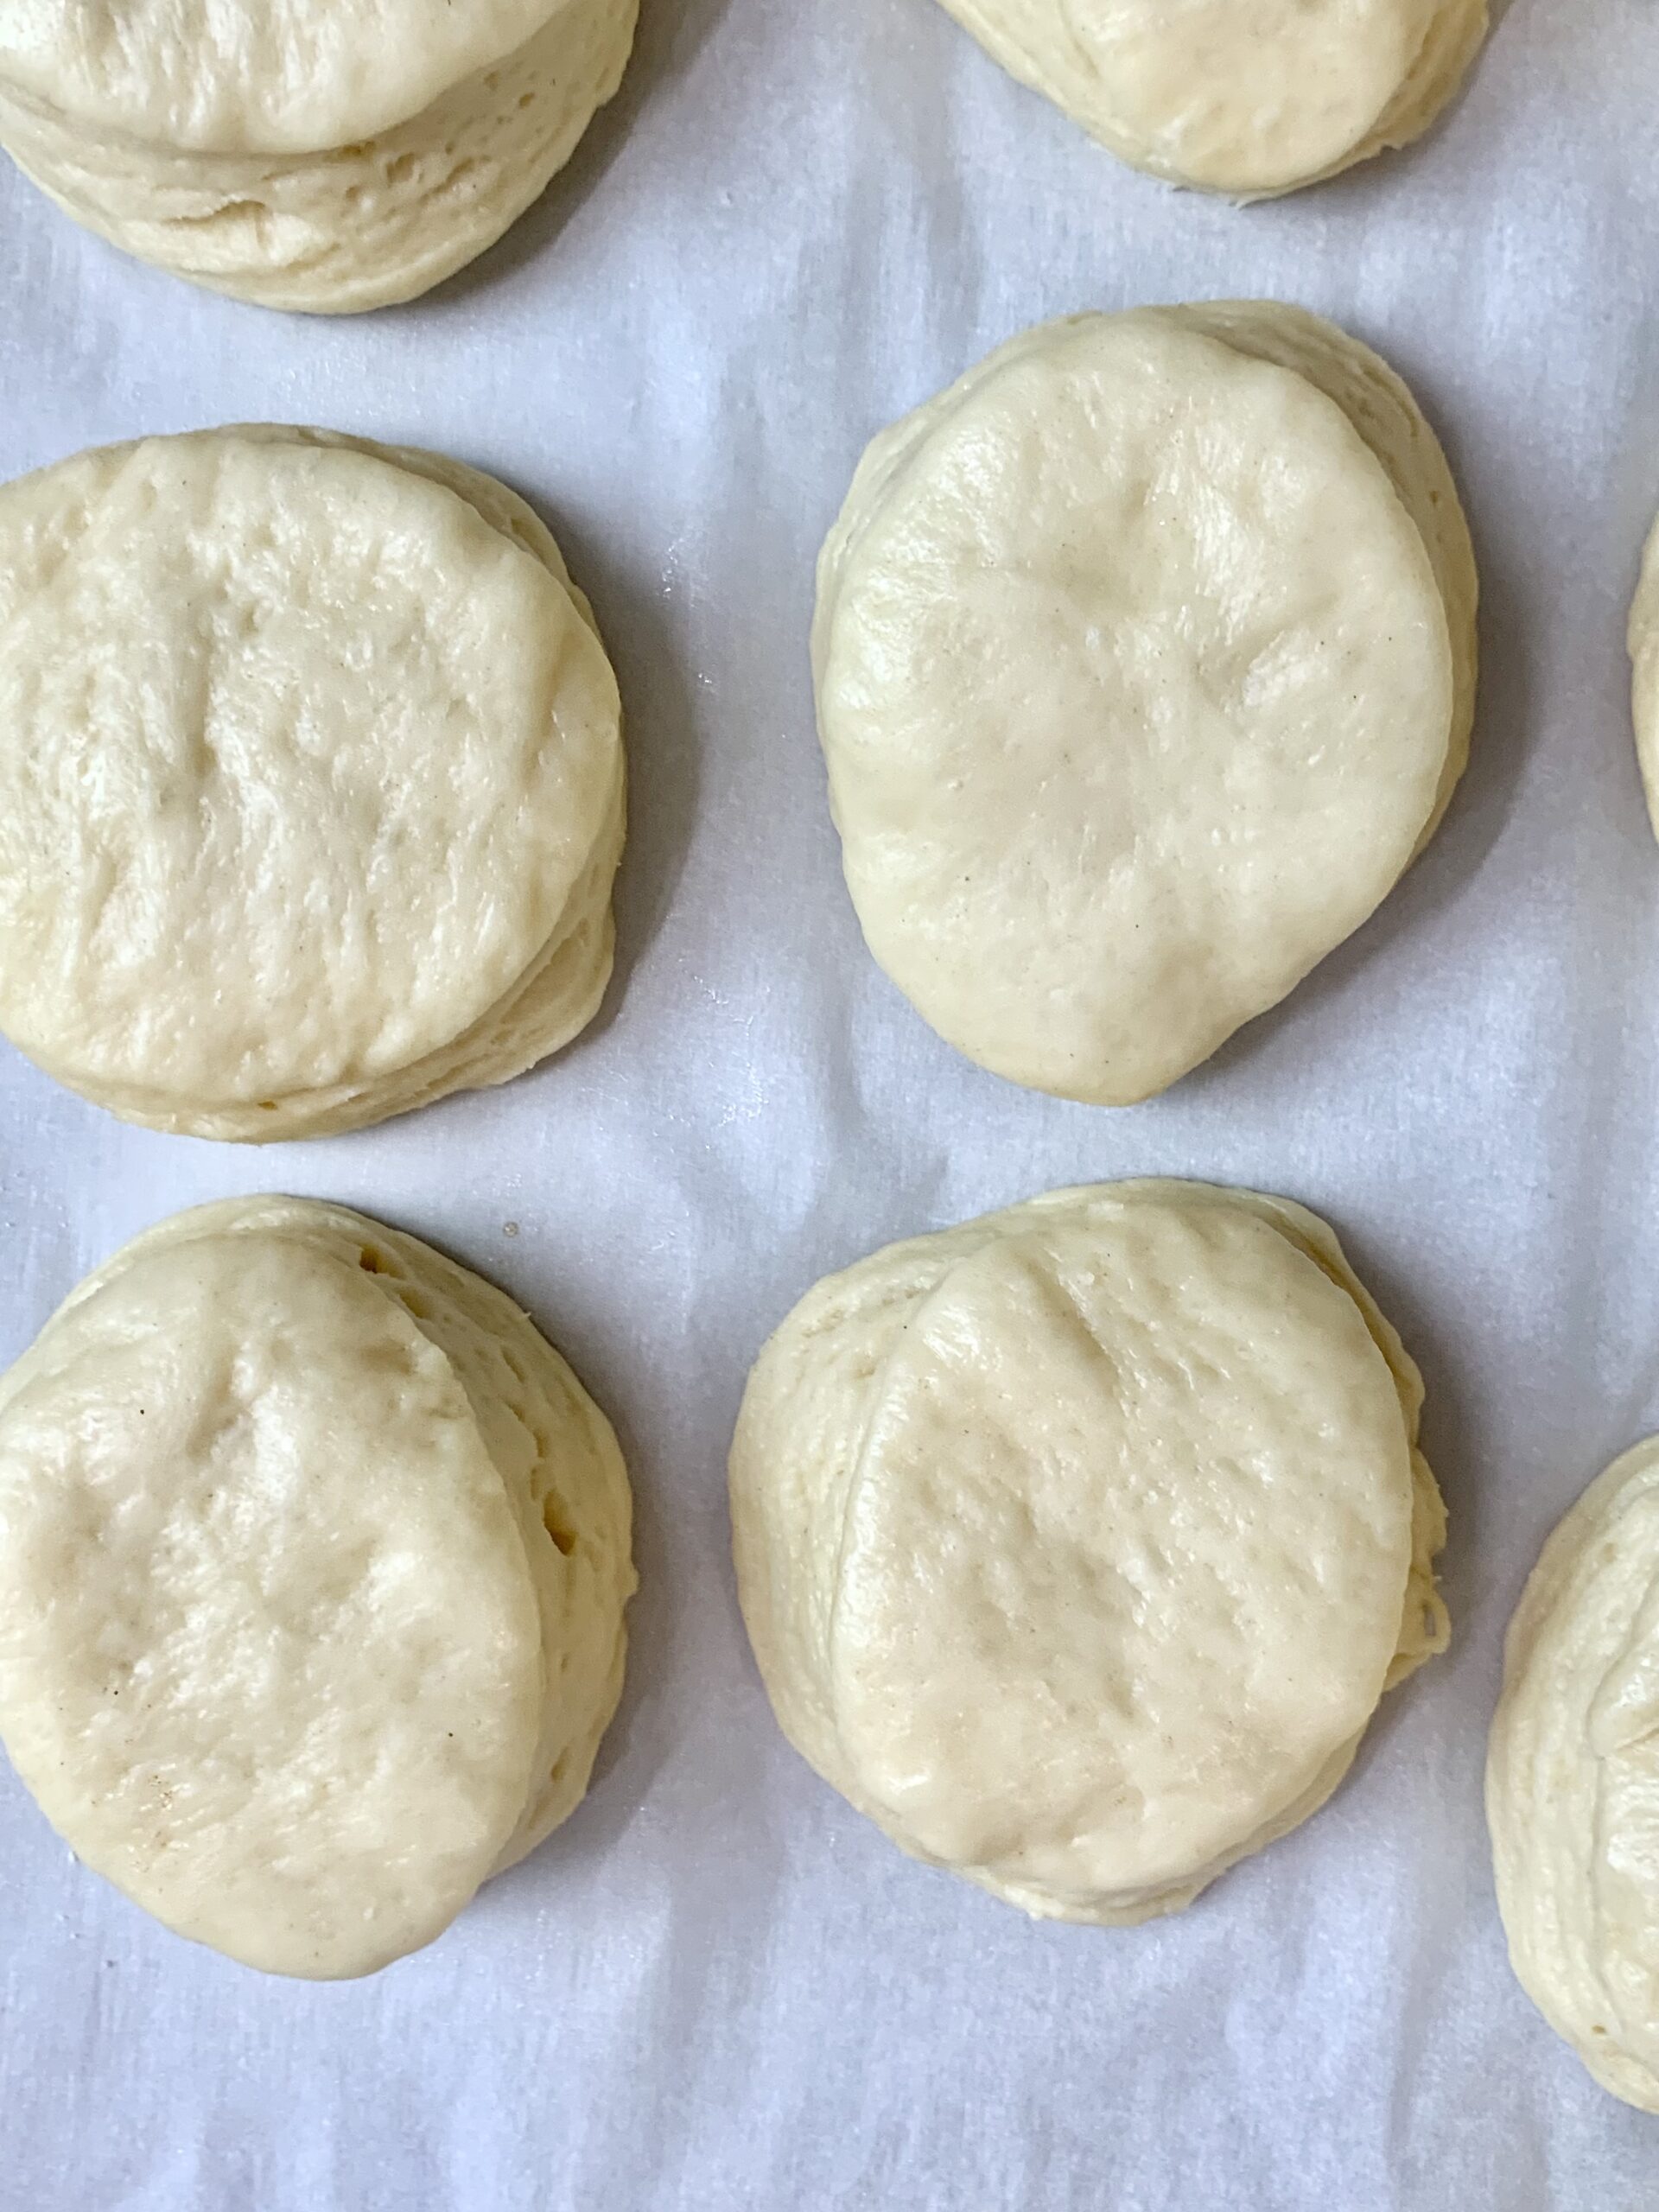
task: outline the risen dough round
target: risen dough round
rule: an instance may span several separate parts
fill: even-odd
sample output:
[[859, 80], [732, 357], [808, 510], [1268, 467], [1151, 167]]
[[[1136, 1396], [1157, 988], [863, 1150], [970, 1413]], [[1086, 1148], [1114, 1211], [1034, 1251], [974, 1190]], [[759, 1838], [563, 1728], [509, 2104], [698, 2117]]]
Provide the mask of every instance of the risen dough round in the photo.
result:
[[194, 0], [41, 0], [25, 9], [0, 9], [0, 144], [65, 211], [121, 248], [204, 285], [270, 307], [319, 313], [355, 312], [416, 297], [480, 254], [538, 197], [620, 83], [632, 46], [639, 0], [395, 0], [367, 9], [304, 0], [219, 8]]
[[739, 1593], [761, 1673], [784, 1732], [820, 1773], [910, 1853], [964, 1875], [1038, 1916], [1128, 1923], [1183, 1907], [1227, 1866], [1305, 1819], [1335, 1789], [1382, 1693], [1446, 1641], [1432, 1567], [1446, 1524], [1433, 1478], [1415, 1447], [1421, 1379], [1321, 1222], [1289, 1202], [1185, 1183], [1137, 1182], [1055, 1192], [957, 1230], [892, 1247], [814, 1287], [769, 1340], [749, 1381], [730, 1457]]
[[1374, 353], [1319, 318], [1274, 303], [1236, 302], [1071, 318], [1021, 334], [869, 447], [820, 559], [814, 647], [819, 721], [848, 883], [871, 951], [928, 1022], [975, 1061], [1028, 1086], [1105, 1104], [1144, 1099], [1201, 1062], [1243, 1022], [1273, 1005], [1371, 913], [1435, 828], [1466, 759], [1475, 688], [1477, 581], [1467, 530], [1443, 454], [1408, 391]]
[[1487, 34], [1487, 0], [944, 0], [944, 4], [1011, 73], [1059, 105], [1109, 149], [1130, 163], [1170, 181], [1249, 200], [1292, 191], [1422, 135], [1452, 97]]
[[1546, 1545], [1508, 1631], [1504, 1685], [1491, 1737], [1485, 1793], [1499, 1903], [1515, 1970], [1532, 1999], [1603, 2087], [1637, 2107], [1659, 2113], [1659, 1439], [1650, 1439], [1613, 1463], [1562, 1521]]
[[613, 962], [610, 891], [623, 836], [624, 771], [617, 687], [588, 607], [543, 524], [506, 487], [456, 463], [312, 431], [253, 427], [101, 448], [0, 488], [0, 1028], [48, 1071], [124, 1117], [168, 1130], [255, 1141], [363, 1126], [461, 1088], [506, 1080], [570, 1039], [597, 1010]]
[[175, 1217], [132, 1243], [80, 1286], [0, 1385], [0, 1734], [20, 1775], [76, 1853], [174, 1929], [265, 1970], [321, 1979], [365, 1974], [435, 1938], [487, 1876], [530, 1850], [579, 1802], [622, 1682], [625, 1602], [632, 1587], [628, 1483], [610, 1427], [561, 1358], [503, 1294], [415, 1240], [335, 1206], [269, 1197], [211, 1205]]

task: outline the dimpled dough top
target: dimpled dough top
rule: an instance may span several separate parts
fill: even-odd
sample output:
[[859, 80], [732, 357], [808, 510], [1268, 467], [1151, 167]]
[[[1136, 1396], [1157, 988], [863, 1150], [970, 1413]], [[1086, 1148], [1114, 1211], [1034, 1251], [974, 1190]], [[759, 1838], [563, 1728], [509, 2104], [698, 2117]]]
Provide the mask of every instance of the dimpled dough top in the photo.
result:
[[485, 1878], [521, 1814], [530, 1783], [541, 1690], [536, 1603], [507, 1500], [449, 1366], [410, 1319], [352, 1268], [321, 1268], [284, 1243], [189, 1243], [130, 1267], [67, 1316], [6, 1385], [0, 1409], [0, 1721], [16, 1768], [79, 1855], [175, 1929], [268, 1970], [318, 1975], [364, 1972], [436, 1936]]
[[594, 1011], [611, 965], [610, 884], [621, 841], [622, 766], [617, 687], [589, 616], [544, 529], [505, 488], [452, 463], [302, 432], [250, 428], [96, 450], [0, 489], [0, 1027], [53, 1075], [132, 1119], [199, 1134], [259, 1139], [359, 1126], [453, 1088], [515, 1073], [579, 1030]]
[[1121, 1923], [1179, 1908], [1226, 1866], [1306, 1816], [1336, 1786], [1383, 1690], [1446, 1641], [1431, 1561], [1445, 1534], [1439, 1492], [1414, 1445], [1421, 1382], [1322, 1223], [1284, 1201], [1156, 1182], [1058, 1192], [952, 1231], [892, 1248], [814, 1288], [768, 1343], [750, 1381], [733, 1449], [731, 1478], [740, 1592], [758, 1660], [784, 1730], [824, 1777], [905, 1847], [1042, 1916]]
[[1483, 42], [1487, 27], [1486, 0], [944, 0], [944, 4], [1008, 71], [1059, 105], [1119, 157], [1169, 180], [1243, 198], [1273, 195], [1308, 184], [1422, 134], [1451, 98]]
[[1503, 1691], [1492, 1728], [1485, 1788], [1498, 1897], [1514, 1967], [1530, 1997], [1604, 2088], [1640, 2109], [1659, 2113], [1659, 1440], [1650, 1439], [1618, 1459], [1594, 1483], [1548, 1540], [1509, 1630]]
[[203, 152], [301, 152], [346, 146], [414, 116], [460, 79], [511, 54], [575, 0], [359, 0], [346, 8], [322, 0], [31, 0], [0, 10], [0, 74], [84, 124], [163, 145]]
[[1128, 1103], [1160, 1090], [1278, 999], [1371, 913], [1433, 829], [1465, 760], [1474, 692], [1476, 578], [1466, 528], [1443, 455], [1407, 391], [1373, 353], [1316, 317], [1268, 302], [1081, 316], [1025, 333], [871, 445], [821, 556], [814, 650], [821, 731], [849, 889], [873, 953], [935, 1029], [984, 1066], [1031, 1086], [1102, 1103]]
[[269, 1971], [319, 1978], [365, 1974], [436, 1936], [490, 1873], [521, 1857], [579, 1802], [621, 1683], [624, 1603], [632, 1587], [627, 1480], [608, 1425], [553, 1350], [503, 1294], [414, 1240], [334, 1205], [261, 1198], [198, 1208], [147, 1232], [81, 1285], [0, 1386], [0, 1732], [19, 1774], [79, 1856], [177, 1931]]

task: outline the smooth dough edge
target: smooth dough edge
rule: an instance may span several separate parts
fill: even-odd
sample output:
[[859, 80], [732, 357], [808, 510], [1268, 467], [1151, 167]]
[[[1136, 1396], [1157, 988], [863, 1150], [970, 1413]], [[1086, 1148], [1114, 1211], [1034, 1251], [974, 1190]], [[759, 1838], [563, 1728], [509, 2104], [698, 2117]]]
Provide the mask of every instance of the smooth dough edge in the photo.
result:
[[1639, 579], [1629, 616], [1627, 643], [1631, 666], [1631, 708], [1637, 758], [1650, 824], [1656, 838], [1659, 838], [1659, 524], [1656, 520], [1643, 547]]
[[[1599, 1758], [1588, 1737], [1609, 1655], [1595, 1648], [1593, 1637], [1622, 1637], [1631, 1611], [1602, 1586], [1623, 1564], [1618, 1524], [1633, 1503], [1659, 1507], [1659, 1438], [1649, 1438], [1614, 1460], [1567, 1510], [1548, 1537], [1506, 1630], [1503, 1687], [1488, 1738], [1484, 1796], [1497, 1895], [1513, 1971], [1532, 2003], [1604, 2089], [1641, 2110], [1659, 2113], [1659, 2069], [1622, 2044], [1605, 2024], [1619, 2015], [1598, 1963], [1594, 1869], [1604, 1844], [1599, 1824]], [[1593, 1637], [1589, 1655], [1580, 1649], [1587, 1620]], [[1651, 1563], [1659, 1573], [1659, 1545]]]

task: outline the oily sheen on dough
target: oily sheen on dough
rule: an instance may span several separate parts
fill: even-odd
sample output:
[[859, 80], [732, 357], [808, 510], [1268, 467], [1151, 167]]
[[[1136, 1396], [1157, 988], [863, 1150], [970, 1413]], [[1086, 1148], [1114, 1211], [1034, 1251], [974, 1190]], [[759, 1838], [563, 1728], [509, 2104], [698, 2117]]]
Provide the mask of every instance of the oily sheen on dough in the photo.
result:
[[128, 1119], [167, 1130], [251, 1141], [340, 1132], [523, 1071], [575, 1036], [596, 1011], [613, 965], [611, 888], [624, 833], [624, 769], [618, 689], [588, 609], [543, 524], [503, 485], [451, 461], [312, 431], [254, 425], [96, 450], [0, 488], [0, 1030], [56, 1078]]
[[740, 1597], [758, 1663], [783, 1732], [824, 1778], [912, 1855], [962, 1874], [1036, 1916], [1127, 1924], [1182, 1908], [1228, 1866], [1306, 1819], [1338, 1784], [1381, 1695], [1447, 1640], [1432, 1564], [1445, 1536], [1444, 1507], [1416, 1443], [1420, 1376], [1321, 1221], [1291, 1202], [1187, 1183], [1135, 1182], [1054, 1192], [952, 1230], [893, 1246], [815, 1287], [770, 1338], [748, 1382], [731, 1454], [730, 1484]]
[[949, 11], [1017, 79], [1051, 99], [1122, 160], [1169, 181], [1246, 200], [1276, 195], [1308, 185], [1423, 135], [1450, 101], [1485, 39], [1487, 0], [943, 0]]
[[579, 1803], [621, 1685], [631, 1569], [629, 1485], [611, 1427], [558, 1355], [504, 1294], [414, 1239], [337, 1206], [264, 1197], [196, 1208], [143, 1234], [81, 1284], [0, 1385], [0, 1733], [16, 1770], [76, 1854], [171, 1928], [256, 1967], [314, 1979], [365, 1974], [437, 1936], [488, 1876], [523, 1857]]
[[639, 0], [382, 0], [374, 7], [333, 5], [330, 0], [35, 0], [0, 10], [0, 145], [70, 216], [124, 250], [202, 285], [270, 307], [313, 313], [355, 313], [417, 296], [477, 257], [518, 219], [572, 155], [595, 111], [617, 91], [632, 43]]
[[1659, 1441], [1650, 1438], [1608, 1467], [1560, 1523], [1546, 1545], [1509, 1629], [1503, 1689], [1491, 1735], [1485, 1792], [1499, 1904], [1515, 1970], [1532, 2000], [1605, 2089], [1646, 2112], [1659, 2109]]
[[1477, 576], [1467, 529], [1444, 454], [1406, 387], [1371, 351], [1317, 316], [1271, 302], [1224, 302], [1067, 318], [1018, 336], [868, 448], [820, 558], [813, 649], [819, 724], [848, 884], [870, 950], [927, 1021], [972, 1060], [1025, 1085], [1097, 1103], [1127, 1104], [1160, 1091], [1285, 994], [1371, 913], [1435, 829], [1466, 760], [1475, 695]]

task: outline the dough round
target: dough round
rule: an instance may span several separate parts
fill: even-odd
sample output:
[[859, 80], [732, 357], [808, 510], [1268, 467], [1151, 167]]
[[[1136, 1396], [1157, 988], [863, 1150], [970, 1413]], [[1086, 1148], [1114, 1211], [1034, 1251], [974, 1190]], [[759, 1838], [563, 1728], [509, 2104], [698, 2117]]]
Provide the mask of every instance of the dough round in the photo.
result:
[[766, 1344], [749, 1381], [730, 1457], [739, 1594], [760, 1668], [784, 1732], [823, 1777], [912, 1855], [962, 1874], [1037, 1916], [1124, 1924], [1180, 1909], [1228, 1866], [1306, 1819], [1335, 1789], [1382, 1694], [1447, 1640], [1432, 1565], [1446, 1529], [1440, 1493], [1415, 1445], [1421, 1378], [1320, 1221], [1290, 1202], [1188, 1183], [1135, 1182], [1055, 1192], [950, 1231], [891, 1247], [811, 1289]]
[[1529, 1996], [1604, 2088], [1640, 2109], [1659, 2113], [1659, 1437], [1619, 1458], [1590, 1488], [1547, 1542], [1509, 1630], [1503, 1690], [1491, 1731], [1485, 1787], [1498, 1899], [1515, 1970]]
[[611, 887], [623, 840], [624, 771], [618, 689], [590, 614], [543, 525], [505, 486], [448, 460], [305, 430], [251, 426], [97, 450], [0, 488], [0, 1029], [55, 1077], [130, 1121], [171, 1131], [251, 1141], [343, 1131], [523, 1071], [576, 1035], [597, 1008], [612, 967]]
[[417, 296], [482, 253], [537, 199], [619, 85], [632, 47], [639, 0], [386, 0], [371, 9], [305, 0], [213, 10], [194, 0], [41, 0], [25, 9], [0, 10], [0, 144], [67, 213], [118, 246], [200, 284], [270, 307], [313, 313], [355, 313]]
[[1129, 1103], [1161, 1090], [1286, 993], [1372, 912], [1434, 830], [1466, 760], [1475, 689], [1477, 581], [1467, 530], [1443, 453], [1406, 388], [1372, 352], [1317, 317], [1274, 303], [1230, 302], [1069, 318], [1023, 334], [870, 446], [820, 558], [814, 650], [819, 721], [848, 883], [873, 955], [935, 1030], [979, 1064], [1027, 1086], [1098, 1103]]
[[1656, 524], [1645, 546], [1638, 588], [1629, 618], [1628, 645], [1633, 669], [1632, 704], [1638, 760], [1651, 822], [1659, 837], [1659, 524]]
[[1485, 39], [1487, 0], [943, 0], [945, 6], [1014, 76], [1051, 99], [1120, 158], [1164, 179], [1245, 200], [1282, 194], [1422, 136], [1451, 99]]
[[337, 1206], [263, 1197], [194, 1209], [143, 1235], [81, 1284], [0, 1385], [0, 1735], [19, 1774], [77, 1855], [175, 1930], [264, 1970], [315, 1979], [364, 1974], [436, 1937], [490, 1874], [521, 1858], [578, 1803], [620, 1689], [631, 1569], [629, 1486], [611, 1428], [562, 1359], [505, 1295], [419, 1243]]

